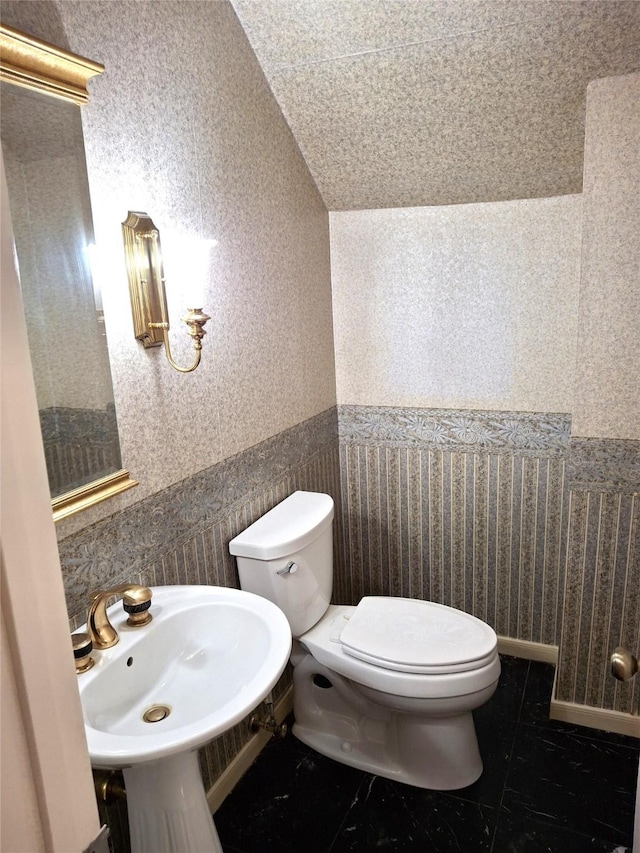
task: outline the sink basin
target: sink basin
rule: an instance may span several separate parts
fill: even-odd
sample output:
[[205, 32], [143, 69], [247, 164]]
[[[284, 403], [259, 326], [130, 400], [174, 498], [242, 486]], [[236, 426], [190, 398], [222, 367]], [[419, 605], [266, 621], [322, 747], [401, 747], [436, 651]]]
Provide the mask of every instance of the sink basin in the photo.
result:
[[120, 601], [106, 611], [120, 639], [113, 648], [93, 652], [95, 666], [77, 677], [91, 762], [95, 768], [122, 768], [125, 783], [132, 853], [223, 853], [207, 801], [199, 769], [197, 749], [241, 720], [267, 696], [284, 670], [292, 646], [289, 624], [281, 610], [268, 600], [238, 589], [209, 586], [169, 586], [152, 588], [151, 623], [139, 628], [129, 627]]
[[[291, 650], [291, 632], [285, 615], [267, 599], [238, 589], [209, 586], [167, 586], [154, 588], [151, 607], [152, 623], [140, 628], [129, 627], [120, 601], [106, 611], [121, 640], [113, 648], [94, 652], [95, 666], [78, 678], [89, 752], [93, 767], [123, 768], [195, 749], [239, 722], [265, 698], [283, 672]], [[145, 722], [145, 715], [151, 708], [151, 717], [164, 717], [155, 722]]]

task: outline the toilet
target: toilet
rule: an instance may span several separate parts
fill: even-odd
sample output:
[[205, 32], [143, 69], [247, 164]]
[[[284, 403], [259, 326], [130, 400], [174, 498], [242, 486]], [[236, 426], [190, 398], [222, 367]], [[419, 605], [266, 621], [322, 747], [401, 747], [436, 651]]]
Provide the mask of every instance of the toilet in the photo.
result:
[[229, 542], [230, 553], [236, 557], [241, 588], [269, 599], [283, 610], [291, 626], [293, 641], [294, 736], [323, 755], [377, 775], [427, 789], [452, 790], [471, 785], [483, 772], [472, 713], [494, 694], [500, 673], [496, 634], [490, 626], [473, 616], [447, 606], [422, 600], [380, 596], [364, 596], [357, 606], [330, 605], [333, 574], [333, 500], [329, 495], [297, 490]]

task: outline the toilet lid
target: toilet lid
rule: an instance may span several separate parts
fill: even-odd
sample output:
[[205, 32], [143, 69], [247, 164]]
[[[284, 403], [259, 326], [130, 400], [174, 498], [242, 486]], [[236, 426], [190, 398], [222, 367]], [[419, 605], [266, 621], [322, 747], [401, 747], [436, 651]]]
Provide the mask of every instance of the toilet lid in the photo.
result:
[[474, 616], [444, 605], [414, 599], [382, 597], [364, 597], [358, 605], [339, 635], [344, 652], [374, 665], [404, 672], [440, 674], [472, 670], [483, 666], [496, 654], [497, 638], [492, 628]]

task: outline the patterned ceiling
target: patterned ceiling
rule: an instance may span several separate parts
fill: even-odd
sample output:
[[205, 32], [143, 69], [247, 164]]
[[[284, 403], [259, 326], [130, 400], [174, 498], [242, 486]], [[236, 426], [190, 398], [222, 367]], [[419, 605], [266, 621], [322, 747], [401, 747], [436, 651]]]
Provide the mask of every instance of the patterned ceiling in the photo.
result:
[[439, 205], [550, 196], [581, 192], [586, 89], [590, 80], [640, 71], [640, 2], [634, 0], [305, 0], [231, 0], [237, 14], [329, 210]]

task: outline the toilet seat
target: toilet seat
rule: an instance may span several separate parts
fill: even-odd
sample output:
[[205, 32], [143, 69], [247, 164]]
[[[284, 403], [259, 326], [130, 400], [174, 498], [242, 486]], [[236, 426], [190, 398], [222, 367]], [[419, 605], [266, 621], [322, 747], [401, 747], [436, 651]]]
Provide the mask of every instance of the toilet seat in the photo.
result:
[[486, 665], [496, 653], [496, 634], [490, 627], [474, 616], [447, 606], [417, 599], [370, 596], [362, 599], [340, 633], [339, 640], [346, 654], [373, 665], [400, 672], [420, 674], [440, 674], [470, 671]]
[[500, 671], [500, 666], [497, 648], [497, 639], [491, 628], [487, 627], [493, 634], [495, 644], [492, 652], [477, 661], [474, 668], [461, 671], [452, 671], [443, 665], [434, 673], [421, 673], [391, 668], [388, 660], [385, 667], [350, 654], [340, 638], [357, 609], [353, 606], [330, 605], [324, 616], [310, 629], [296, 639], [319, 663], [361, 685], [399, 696], [419, 698], [453, 697], [481, 691], [497, 681]]

